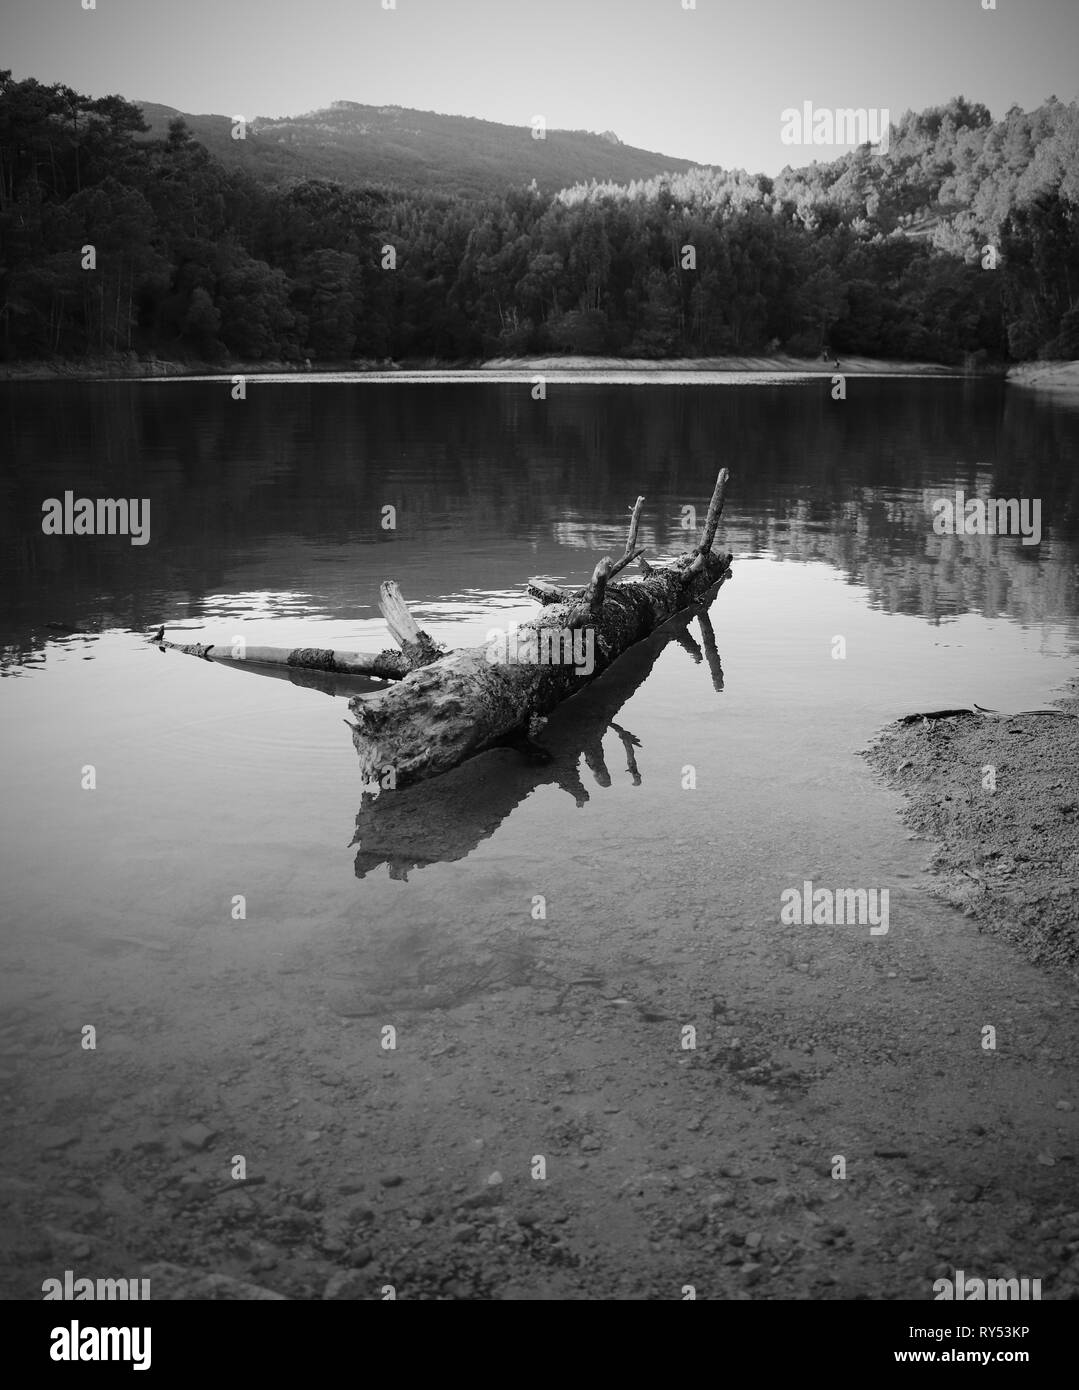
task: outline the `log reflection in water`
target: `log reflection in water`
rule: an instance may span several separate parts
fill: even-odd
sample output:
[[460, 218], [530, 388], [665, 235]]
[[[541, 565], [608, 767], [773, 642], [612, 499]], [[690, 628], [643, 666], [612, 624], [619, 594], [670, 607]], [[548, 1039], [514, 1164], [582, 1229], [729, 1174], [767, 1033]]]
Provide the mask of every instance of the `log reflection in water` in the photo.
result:
[[297, 686], [318, 691], [332, 697], [345, 699], [374, 692], [385, 688], [387, 682], [380, 678], [354, 674], [329, 672], [297, 667], [267, 665], [245, 660], [230, 660], [219, 657], [219, 664], [231, 669], [285, 681]]
[[[552, 784], [563, 788], [581, 808], [590, 798], [578, 768], [582, 755], [598, 786], [609, 787], [612, 781], [603, 752], [603, 737], [611, 729], [626, 749], [627, 771], [634, 785], [642, 784], [634, 753], [640, 740], [613, 721], [617, 713], [648, 677], [661, 652], [672, 640], [685, 648], [696, 662], [706, 661], [715, 691], [723, 691], [723, 672], [707, 610], [719, 586], [699, 603], [686, 608], [624, 654], [602, 677], [555, 711], [539, 738], [551, 761], [539, 765], [525, 760], [516, 748], [494, 748], [427, 783], [363, 794], [352, 845], [356, 846], [355, 871], [359, 879], [386, 863], [391, 879], [406, 879], [412, 869], [462, 859], [493, 833], [527, 796], [538, 787]], [[704, 651], [686, 630], [695, 618], [698, 623]]]

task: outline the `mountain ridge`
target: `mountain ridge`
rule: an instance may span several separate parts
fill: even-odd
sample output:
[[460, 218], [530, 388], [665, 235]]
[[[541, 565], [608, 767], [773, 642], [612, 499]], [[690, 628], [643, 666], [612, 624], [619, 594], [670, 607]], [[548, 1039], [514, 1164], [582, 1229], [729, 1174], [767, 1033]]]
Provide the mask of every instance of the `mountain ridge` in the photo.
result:
[[627, 183], [702, 167], [693, 161], [625, 145], [614, 133], [546, 128], [544, 138], [534, 138], [531, 125], [512, 126], [478, 117], [447, 114], [388, 104], [374, 105], [342, 99], [302, 115], [280, 117], [260, 116], [247, 119], [242, 139], [233, 137], [235, 118], [214, 113], [191, 113], [154, 101], [137, 101], [150, 127], [149, 139], [165, 136], [170, 120], [182, 117], [192, 135], [219, 159], [274, 184], [296, 178], [327, 178], [355, 187], [379, 185], [396, 189], [482, 197], [534, 181], [541, 192], [548, 193], [589, 181]]

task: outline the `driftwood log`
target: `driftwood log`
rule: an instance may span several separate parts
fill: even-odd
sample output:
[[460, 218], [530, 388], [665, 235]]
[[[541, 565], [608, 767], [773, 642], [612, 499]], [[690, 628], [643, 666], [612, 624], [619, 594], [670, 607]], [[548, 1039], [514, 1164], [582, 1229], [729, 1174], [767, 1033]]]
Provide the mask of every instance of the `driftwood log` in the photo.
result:
[[[528, 589], [544, 605], [541, 615], [513, 632], [513, 640], [455, 652], [418, 666], [392, 687], [348, 702], [354, 718], [353, 737], [365, 782], [375, 782], [389, 770], [391, 787], [400, 788], [443, 774], [484, 749], [515, 741], [539, 754], [531, 739], [554, 709], [607, 669], [617, 658], [675, 614], [701, 598], [729, 572], [732, 555], [711, 552], [730, 474], [724, 467], [717, 478], [699, 545], [661, 568], [648, 565], [635, 545], [643, 498], [634, 505], [625, 551], [618, 560], [601, 559], [585, 589], [570, 591], [534, 581]], [[613, 577], [638, 557], [643, 576], [633, 582], [611, 583]], [[587, 666], [578, 658], [587, 651]]]
[[[527, 590], [543, 606], [540, 616], [483, 647], [447, 653], [418, 627], [393, 580], [382, 583], [379, 606], [399, 649], [372, 654], [316, 648], [283, 648], [248, 645], [238, 638], [227, 644], [179, 644], [166, 640], [163, 627], [150, 639], [161, 648], [247, 668], [284, 668], [342, 677], [380, 678], [395, 684], [350, 698], [352, 737], [366, 785], [398, 789], [439, 776], [485, 750], [510, 743], [543, 762], [551, 755], [532, 741], [552, 711], [608, 669], [614, 661], [676, 614], [697, 603], [730, 575], [731, 555], [712, 552], [730, 473], [724, 467], [718, 474], [699, 545], [669, 563], [653, 566], [645, 560], [636, 539], [644, 498], [638, 497], [632, 510], [624, 552], [617, 560], [601, 558], [585, 587], [569, 590], [535, 578]], [[636, 559], [640, 578], [614, 583], [615, 577]]]

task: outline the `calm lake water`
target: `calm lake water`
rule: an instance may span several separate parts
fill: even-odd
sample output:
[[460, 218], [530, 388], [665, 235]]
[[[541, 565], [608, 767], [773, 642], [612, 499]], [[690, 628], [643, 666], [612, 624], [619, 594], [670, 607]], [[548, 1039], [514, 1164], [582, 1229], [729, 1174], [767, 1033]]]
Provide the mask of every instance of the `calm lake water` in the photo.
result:
[[[528, 924], [533, 894], [547, 897], [548, 957], [611, 954], [644, 975], [664, 969], [667, 932], [692, 919], [718, 934], [767, 929], [790, 883], [886, 884], [912, 867], [894, 805], [854, 755], [883, 723], [910, 711], [976, 703], [1003, 711], [1043, 705], [1075, 671], [1079, 637], [1079, 408], [984, 380], [850, 380], [848, 401], [832, 402], [826, 380], [738, 385], [556, 385], [537, 403], [527, 383], [251, 382], [244, 403], [221, 381], [0, 386], [3, 439], [0, 676], [6, 793], [1, 807], [4, 1003], [55, 1015], [151, 995], [161, 1016], [186, 1013], [217, 978], [230, 981], [218, 1024], [227, 1045], [229, 1008], [272, 1015], [285, 993], [348, 1014], [450, 1001], [499, 981], [478, 967], [505, 930]], [[683, 548], [682, 508], [704, 512], [720, 464], [733, 474], [719, 543], [736, 554], [734, 574], [706, 615], [644, 646], [551, 724], [554, 769], [524, 767], [512, 752], [495, 752], [404, 804], [364, 815], [343, 687], [317, 689], [159, 651], [143, 637], [163, 622], [173, 640], [380, 649], [389, 644], [376, 604], [380, 581], [395, 577], [423, 628], [452, 647], [482, 644], [489, 629], [535, 613], [522, 585], [534, 574], [581, 584], [604, 551], [620, 552], [630, 505], [646, 495], [640, 539], [659, 558]], [[961, 488], [968, 496], [1041, 498], [1043, 539], [934, 536], [930, 500]], [[77, 496], [149, 498], [151, 540], [41, 534], [41, 502], [70, 490]], [[246, 897], [246, 920], [232, 920], [233, 896]], [[96, 791], [80, 788], [85, 765], [96, 769]], [[383, 507], [396, 508], [396, 530], [382, 529]]]

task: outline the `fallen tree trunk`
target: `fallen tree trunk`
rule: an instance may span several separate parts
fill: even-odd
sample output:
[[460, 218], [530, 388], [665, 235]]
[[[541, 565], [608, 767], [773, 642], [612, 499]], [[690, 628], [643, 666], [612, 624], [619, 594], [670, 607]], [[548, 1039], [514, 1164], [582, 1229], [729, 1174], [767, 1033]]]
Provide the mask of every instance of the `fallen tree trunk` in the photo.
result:
[[634, 508], [625, 552], [617, 562], [601, 559], [585, 589], [571, 592], [546, 584], [529, 587], [545, 606], [539, 617], [510, 632], [490, 634], [489, 646], [455, 652], [420, 666], [391, 688], [351, 700], [353, 739], [365, 780], [401, 787], [437, 776], [483, 750], [514, 739], [527, 746], [550, 712], [610, 666], [617, 657], [679, 611], [703, 597], [729, 571], [732, 556], [711, 553], [729, 474], [722, 468], [717, 479], [700, 544], [694, 550], [659, 569], [640, 559], [643, 577], [633, 582], [610, 584], [611, 577], [641, 553], [634, 547], [642, 498]]
[[[684, 649], [694, 662], [707, 661], [715, 691], [723, 690], [724, 677], [707, 609], [722, 587], [722, 579], [700, 601], [681, 611], [623, 654], [602, 679], [589, 684], [585, 692], [554, 710], [541, 736], [550, 760], [541, 765], [507, 748], [491, 749], [432, 781], [401, 790], [364, 791], [357, 814], [352, 845], [356, 847], [355, 874], [361, 879], [385, 864], [391, 879], [406, 879], [412, 870], [463, 859], [494, 834], [515, 809], [539, 787], [552, 786], [568, 794], [579, 809], [591, 800], [585, 782], [585, 768], [601, 789], [622, 775], [638, 786], [643, 779], [636, 762], [637, 738], [614, 721], [623, 707], [648, 678], [660, 654], [671, 644]], [[603, 743], [610, 732], [619, 738], [625, 762], [624, 773], [609, 770]], [[704, 652], [686, 629], [695, 618], [701, 629]]]

